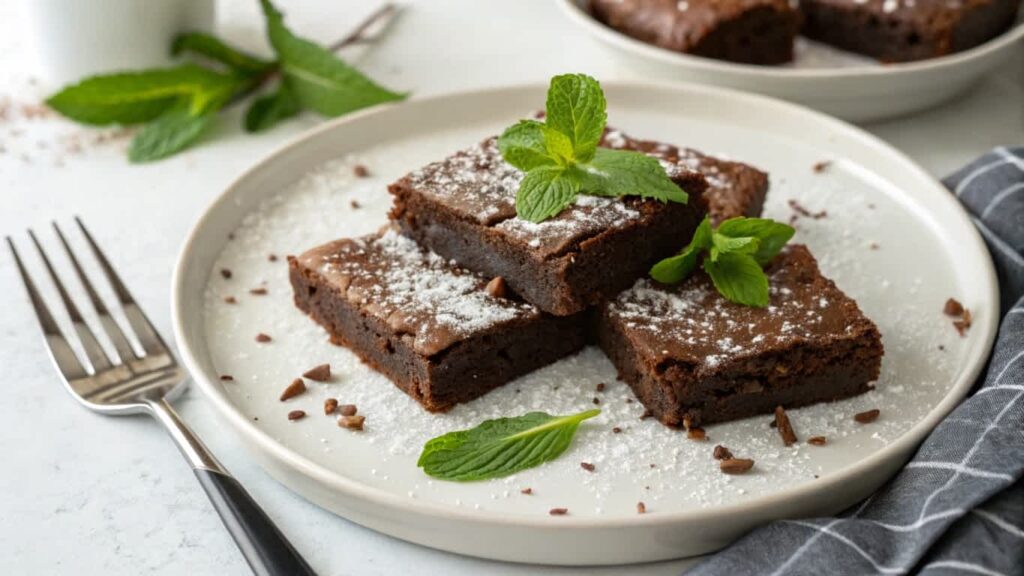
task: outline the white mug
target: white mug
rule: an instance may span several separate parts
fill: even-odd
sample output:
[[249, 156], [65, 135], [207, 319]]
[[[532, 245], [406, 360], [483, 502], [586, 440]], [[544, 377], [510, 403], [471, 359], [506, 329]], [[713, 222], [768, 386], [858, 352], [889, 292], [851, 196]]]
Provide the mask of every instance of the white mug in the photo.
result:
[[187, 31], [212, 32], [215, 22], [214, 0], [23, 0], [31, 25], [31, 35], [42, 77], [56, 84], [66, 84], [94, 74], [164, 66], [171, 63], [170, 51], [173, 38], [179, 33]]

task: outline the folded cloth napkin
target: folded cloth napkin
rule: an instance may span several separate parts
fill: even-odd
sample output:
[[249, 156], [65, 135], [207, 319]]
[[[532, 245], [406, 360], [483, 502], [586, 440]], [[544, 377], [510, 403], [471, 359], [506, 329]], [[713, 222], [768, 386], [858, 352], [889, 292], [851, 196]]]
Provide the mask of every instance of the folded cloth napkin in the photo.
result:
[[989, 247], [999, 275], [1003, 315], [997, 341], [984, 377], [973, 393], [933, 430], [911, 461], [894, 479], [863, 503], [832, 518], [778, 521], [756, 530], [692, 568], [686, 576], [720, 575], [939, 574], [1024, 575], [1024, 296], [1024, 148], [997, 148], [944, 180], [968, 210]]

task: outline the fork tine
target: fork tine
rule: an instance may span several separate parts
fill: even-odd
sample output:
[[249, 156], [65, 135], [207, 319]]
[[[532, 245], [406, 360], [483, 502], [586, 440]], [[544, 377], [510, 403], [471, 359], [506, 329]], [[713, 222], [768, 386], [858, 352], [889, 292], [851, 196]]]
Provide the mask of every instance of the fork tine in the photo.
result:
[[75, 220], [118, 298], [130, 326], [147, 354], [167, 353], [169, 350], [157, 331], [133, 298], [124, 284], [79, 217], [75, 216]]
[[22, 261], [12, 239], [8, 236], [6, 240], [35, 311], [52, 359], [67, 380], [72, 380], [86, 377], [88, 374], [78, 359], [53, 317], [37, 289]]
[[94, 374], [112, 367], [112, 363], [99, 343], [91, 329], [85, 321], [76, 305], [70, 297], [47, 255], [34, 233], [29, 229], [29, 235], [37, 250], [48, 272], [53, 283], [56, 287], [81, 343], [89, 363], [92, 367]]
[[120, 327], [110, 314], [102, 299], [98, 295], [76, 256], [56, 222], [52, 222], [53, 227], [63, 247], [66, 254], [73, 266], [80, 281], [84, 287], [91, 302], [108, 337], [113, 344], [122, 363], [127, 362], [137, 356]]

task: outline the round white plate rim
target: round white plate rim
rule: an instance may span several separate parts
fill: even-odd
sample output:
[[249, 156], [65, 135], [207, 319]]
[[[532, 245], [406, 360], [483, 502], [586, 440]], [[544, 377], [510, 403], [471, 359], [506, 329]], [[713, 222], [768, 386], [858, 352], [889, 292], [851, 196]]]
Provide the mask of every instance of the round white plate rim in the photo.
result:
[[[289, 449], [248, 420], [217, 387], [216, 378], [204, 371], [186, 326], [187, 271], [197, 247], [196, 239], [218, 205], [230, 202], [242, 185], [276, 159], [318, 135], [399, 106], [428, 105], [432, 102], [456, 97], [481, 98], [518, 90], [530, 90], [542, 94], [546, 87], [543, 83], [506, 86], [441, 94], [400, 103], [374, 107], [332, 120], [294, 137], [246, 170], [209, 204], [184, 241], [174, 268], [171, 298], [173, 328], [180, 355], [196, 383], [220, 414], [228, 419], [245, 439], [297, 473], [310, 477], [341, 494], [359, 498], [381, 506], [462, 522], [501, 526], [559, 528], [606, 528], [669, 525], [681, 522], [697, 522], [726, 514], [736, 514], [771, 508], [807, 493], [831, 489], [864, 470], [880, 466], [889, 459], [909, 453], [966, 394], [979, 375], [995, 338], [998, 322], [997, 313], [982, 314], [971, 328], [976, 338], [969, 366], [937, 405], [919, 421], [883, 449], [822, 478], [812, 485], [803, 484], [733, 504], [680, 512], [607, 518], [494, 516], [418, 500], [410, 500], [384, 490], [365, 485], [335, 473]], [[958, 212], [964, 238], [983, 259], [980, 264], [984, 271], [978, 280], [984, 284], [980, 290], [989, 292], [989, 301], [998, 312], [999, 294], [994, 266], [983, 240], [960, 205], [941, 184], [903, 153], [883, 141], [852, 125], [808, 108], [773, 98], [729, 89], [687, 83], [614, 81], [605, 83], [607, 88], [688, 92], [712, 98], [738, 99], [754, 106], [783, 109], [803, 114], [848, 138], [864, 141], [883, 150], [943, 194], [936, 194], [936, 201], [950, 203]]]
[[558, 0], [559, 5], [569, 18], [603, 41], [637, 54], [671, 64], [697, 68], [706, 71], [744, 75], [754, 78], [822, 79], [853, 78], [934, 72], [960, 66], [1003, 50], [1024, 39], [1024, 22], [1018, 22], [998, 36], [970, 49], [940, 57], [904, 63], [826, 68], [792, 68], [780, 66], [762, 66], [717, 60], [675, 52], [640, 41], [606, 26], [598, 21], [579, 5], [577, 0]]

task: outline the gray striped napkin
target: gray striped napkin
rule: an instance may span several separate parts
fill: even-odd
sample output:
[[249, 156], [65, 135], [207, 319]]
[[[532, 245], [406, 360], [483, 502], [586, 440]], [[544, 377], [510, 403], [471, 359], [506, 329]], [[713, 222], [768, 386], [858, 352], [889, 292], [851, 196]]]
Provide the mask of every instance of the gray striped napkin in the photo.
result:
[[688, 576], [758, 574], [785, 575], [870, 574], [939, 574], [1024, 575], [1024, 148], [997, 148], [943, 181], [967, 208], [989, 247], [999, 275], [1004, 316], [986, 374], [975, 391], [944, 420], [924, 442], [910, 463], [893, 479], [869, 499], [834, 518], [777, 521], [756, 530], [688, 571]]

